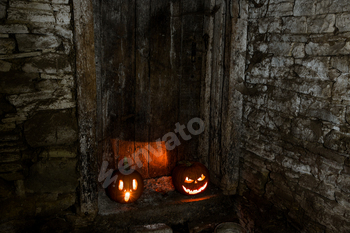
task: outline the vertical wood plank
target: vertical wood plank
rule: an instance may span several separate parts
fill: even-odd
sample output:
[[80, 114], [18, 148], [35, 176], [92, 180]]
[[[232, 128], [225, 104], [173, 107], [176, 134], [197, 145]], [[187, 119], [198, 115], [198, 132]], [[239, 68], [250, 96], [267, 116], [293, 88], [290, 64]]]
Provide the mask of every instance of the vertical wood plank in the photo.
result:
[[[202, 62], [204, 54], [203, 31], [203, 25], [204, 1], [183, 1], [182, 10], [182, 65], [182, 75], [180, 83], [179, 108], [179, 122], [186, 125], [192, 118], [199, 117], [200, 107], [200, 96], [202, 76]], [[190, 140], [181, 140], [182, 144], [179, 148], [179, 153], [178, 160], [198, 160], [199, 158], [197, 151], [199, 138], [200, 137], [192, 135], [185, 129], [186, 134], [192, 137]], [[193, 126], [198, 128], [198, 125]]]
[[[136, 142], [145, 142], [146, 146], [149, 141], [150, 117], [150, 79], [149, 72], [150, 74], [149, 59], [149, 39], [150, 35], [149, 31], [150, 25], [150, 8], [151, 0], [136, 0], [136, 29], [136, 52], [135, 56], [136, 70], [135, 102], [135, 111], [136, 115], [135, 122], [135, 138]], [[145, 178], [149, 178], [148, 169], [148, 165], [145, 160], [149, 160], [149, 156], [148, 151], [144, 151], [142, 158], [145, 164], [141, 169], [141, 174], [145, 174]], [[135, 150], [141, 150], [140, 146], [136, 146]]]
[[204, 8], [205, 10], [203, 26], [203, 35], [205, 54], [205, 59], [203, 59], [202, 72], [204, 77], [201, 83], [201, 91], [200, 114], [201, 118], [204, 122], [205, 127], [205, 131], [199, 136], [198, 153], [200, 157], [200, 161], [208, 167], [209, 167], [209, 157], [210, 135], [210, 109], [211, 105], [210, 103], [211, 97], [212, 67], [212, 54], [213, 44], [214, 22], [214, 16], [211, 12], [215, 5], [215, 0], [205, 0], [204, 3], [205, 4]]
[[[150, 72], [151, 102], [150, 141], [154, 141], [159, 138], [162, 138], [166, 133], [174, 131], [174, 126], [177, 121], [177, 106], [178, 82], [177, 78], [172, 71], [171, 61], [170, 56], [171, 46], [170, 1], [171, 0], [151, 0], [151, 10], [150, 45]], [[157, 169], [157, 167], [151, 165], [149, 168], [149, 173], [152, 177], [161, 175], [167, 175], [171, 173], [171, 169], [169, 166], [166, 170], [162, 169]], [[176, 156], [176, 149], [168, 151], [168, 160], [173, 160]]]
[[97, 187], [96, 178], [97, 176], [96, 161], [96, 77], [94, 46], [94, 28], [92, 0], [74, 0], [73, 3], [76, 52], [76, 67], [77, 89], [77, 103], [79, 134], [79, 168], [82, 179], [80, 183], [80, 212], [92, 218], [97, 214]]
[[225, 24], [226, 5], [224, 0], [216, 0], [216, 5], [219, 9], [215, 14], [214, 21], [213, 54], [212, 78], [211, 95], [211, 133], [209, 161], [209, 166], [212, 173], [211, 179], [216, 183], [220, 183], [221, 167], [221, 129], [222, 99], [222, 95], [224, 76], [224, 58]]
[[[175, 82], [177, 94], [174, 94], [177, 100], [173, 102], [176, 107], [176, 116], [173, 123], [173, 132], [175, 128], [175, 124], [180, 121], [179, 117], [180, 111], [180, 84], [182, 77], [182, 72], [183, 68], [181, 64], [182, 64], [182, 47], [183, 43], [182, 38], [183, 33], [182, 28], [182, 18], [181, 14], [183, 1], [180, 0], [176, 1], [170, 1], [170, 14], [171, 12], [170, 25], [171, 44], [170, 50], [171, 74]], [[182, 145], [176, 147], [174, 151], [170, 153], [169, 168], [170, 172], [176, 165], [177, 161], [179, 161], [179, 157], [180, 153], [179, 150]], [[180, 142], [181, 144], [181, 139], [179, 134], [175, 134], [179, 137]]]
[[225, 74], [225, 87], [223, 94], [222, 135], [222, 159], [225, 163], [222, 169], [223, 171], [223, 176], [221, 182], [221, 186], [224, 190], [224, 193], [232, 195], [236, 193], [239, 180], [239, 166], [240, 146], [242, 114], [242, 94], [236, 89], [240, 84], [241, 86], [244, 79], [247, 42], [248, 10], [248, 2], [245, 0], [241, 0], [230, 5], [231, 9], [228, 9], [227, 14], [225, 55], [225, 65], [227, 68]]
[[[120, 1], [110, 1], [102, 2], [102, 8], [101, 12], [102, 22], [102, 39], [101, 46], [102, 50], [101, 79], [101, 94], [102, 118], [103, 138], [116, 138], [123, 140], [135, 141], [135, 84], [136, 80], [135, 75], [135, 0], [132, 1], [122, 0]], [[110, 154], [107, 150], [106, 155]]]

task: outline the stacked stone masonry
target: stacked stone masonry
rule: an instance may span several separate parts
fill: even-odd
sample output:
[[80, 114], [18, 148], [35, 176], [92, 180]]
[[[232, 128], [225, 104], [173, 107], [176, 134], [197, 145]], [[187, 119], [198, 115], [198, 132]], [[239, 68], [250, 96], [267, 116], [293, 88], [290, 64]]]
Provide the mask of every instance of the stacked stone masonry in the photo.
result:
[[70, 0], [46, 0], [32, 1], [0, 0], [0, 191], [0, 210], [2, 217], [0, 224], [0, 229], [8, 232], [15, 229], [18, 223], [12, 221], [20, 216], [23, 220], [27, 217], [44, 216], [57, 213], [75, 204], [78, 179], [76, 168], [77, 160], [77, 126], [75, 90], [75, 56], [73, 38], [72, 6]]
[[350, 4], [348, 0], [251, 0], [249, 8], [248, 47], [245, 82], [246, 90], [244, 97], [243, 115], [244, 141], [242, 148], [241, 169], [241, 194], [253, 193], [269, 201], [282, 210], [302, 232], [350, 232], [350, 72]]
[[[243, 92], [243, 138], [240, 171], [240, 194], [248, 197], [253, 194], [271, 203], [285, 214], [301, 232], [350, 232], [350, 45], [350, 4], [348, 0], [249, 0], [249, 16], [247, 58]], [[77, 163], [77, 134], [75, 86], [75, 54], [73, 41], [72, 2], [68, 0], [0, 0], [0, 211], [4, 217], [0, 221], [0, 231], [9, 232], [14, 231], [19, 222], [15, 219], [54, 214], [73, 206], [76, 201], [76, 189], [78, 184]], [[245, 222], [248, 228], [255, 225]]]

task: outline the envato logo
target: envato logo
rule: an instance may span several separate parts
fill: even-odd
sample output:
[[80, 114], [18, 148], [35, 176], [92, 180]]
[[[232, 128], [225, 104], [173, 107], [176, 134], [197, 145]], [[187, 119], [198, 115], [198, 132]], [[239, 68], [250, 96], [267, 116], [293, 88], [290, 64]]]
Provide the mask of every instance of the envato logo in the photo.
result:
[[[145, 156], [146, 152], [150, 153], [157, 157], [163, 154], [162, 151], [163, 151], [162, 142], [165, 142], [166, 149], [170, 151], [181, 144], [179, 139], [175, 133], [179, 134], [183, 140], [188, 141], [193, 137], [186, 134], [185, 130], [186, 126], [176, 122], [174, 132], [169, 132], [164, 135], [161, 140], [160, 138], [156, 140], [157, 150], [149, 144], [144, 147], [139, 149], [135, 152], [129, 157], [126, 157], [118, 162], [118, 169], [122, 174], [127, 175], [131, 174], [136, 169], [136, 165], [140, 169], [143, 165], [140, 158], [143, 156], [144, 161], [148, 162], [151, 161], [150, 156]], [[108, 162], [103, 160], [98, 179], [99, 183], [100, 182], [104, 181], [103, 188], [106, 188], [118, 178], [117, 174], [112, 178], [113, 169], [107, 170]], [[194, 118], [189, 121], [187, 125], [187, 129], [190, 134], [194, 135], [198, 135], [202, 133], [205, 129], [204, 125], [204, 121], [199, 118]], [[199, 129], [194, 129], [193, 125], [196, 123], [199, 125]], [[135, 164], [134, 162], [130, 157], [135, 158]]]

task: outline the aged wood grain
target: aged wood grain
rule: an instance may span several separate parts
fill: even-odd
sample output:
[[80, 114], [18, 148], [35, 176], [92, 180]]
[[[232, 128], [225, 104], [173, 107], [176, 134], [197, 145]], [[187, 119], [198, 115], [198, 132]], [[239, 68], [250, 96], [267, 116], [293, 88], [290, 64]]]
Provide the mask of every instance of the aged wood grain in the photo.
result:
[[242, 84], [245, 70], [245, 61], [247, 34], [248, 4], [246, 0], [243, 0], [231, 5], [227, 12], [226, 38], [225, 53], [225, 61], [228, 69], [225, 73], [225, 77], [227, 77], [225, 84], [226, 87], [223, 93], [224, 97], [222, 117], [222, 160], [225, 161], [223, 168], [223, 176], [221, 182], [225, 194], [235, 195], [239, 180], [239, 162], [241, 137], [242, 107], [242, 94], [237, 90], [237, 86]]
[[96, 178], [97, 176], [96, 161], [97, 156], [96, 145], [96, 76], [94, 46], [94, 28], [92, 2], [89, 0], [74, 0], [73, 3], [76, 53], [76, 67], [77, 89], [77, 103], [79, 131], [79, 169], [82, 179], [80, 183], [80, 213], [84, 214], [93, 218], [97, 213], [97, 187]]
[[[151, 1], [150, 39], [150, 76], [151, 98], [151, 113], [150, 140], [154, 141], [159, 138], [162, 138], [165, 134], [174, 130], [174, 125], [177, 120], [177, 114], [178, 84], [177, 79], [173, 74], [171, 67], [170, 50], [171, 50], [170, 9], [170, 0], [166, 0], [164, 1]], [[149, 168], [149, 174], [152, 176], [157, 176], [171, 173], [170, 167], [161, 170], [154, 166], [150, 165]], [[176, 158], [176, 148], [168, 152], [169, 160]]]
[[[200, 114], [201, 118], [204, 122], [205, 127], [205, 131], [199, 136], [198, 153], [200, 158], [200, 161], [208, 167], [209, 165], [209, 156], [210, 134], [211, 130], [210, 123], [210, 108], [211, 106], [210, 101], [211, 97], [212, 67], [212, 54], [214, 26], [214, 15], [210, 14], [204, 14], [203, 31], [203, 35], [205, 54], [203, 61], [202, 67], [203, 79], [201, 83], [201, 91]], [[206, 12], [210, 12], [214, 8], [215, 4], [215, 0], [208, 0], [204, 1], [204, 8]]]
[[[183, 1], [182, 6], [182, 61], [181, 65], [182, 69], [182, 74], [180, 82], [179, 105], [179, 122], [186, 125], [192, 118], [199, 117], [200, 101], [201, 82], [203, 78], [202, 71], [202, 64], [204, 48], [203, 35], [204, 1]], [[186, 134], [191, 136], [191, 140], [182, 140], [182, 144], [179, 148], [179, 160], [183, 159], [190, 160], [198, 160], [199, 158], [197, 151], [199, 138], [197, 136], [193, 136], [185, 129]]]
[[[136, 75], [135, 92], [135, 112], [136, 116], [135, 121], [135, 141], [149, 143], [150, 115], [151, 106], [150, 101], [150, 81], [149, 77], [150, 69], [149, 65], [150, 49], [149, 40], [150, 34], [149, 30], [150, 24], [150, 8], [151, 0], [137, 0], [136, 3], [136, 29], [135, 27], [136, 32], [135, 47], [136, 45], [135, 64]], [[145, 178], [149, 178], [148, 169], [148, 164], [142, 167], [140, 174], [147, 174]], [[144, 163], [149, 160], [149, 156], [148, 151], [143, 151], [144, 155], [142, 158]]]
[[214, 182], [218, 183], [220, 178], [221, 172], [221, 128], [222, 100], [222, 96], [224, 73], [224, 57], [225, 23], [225, 18], [226, 8], [225, 1], [221, 0], [217, 0], [215, 4], [221, 8], [215, 13], [214, 20], [213, 54], [212, 75], [211, 98], [211, 138], [210, 142], [209, 163], [209, 167], [213, 174], [211, 178]]

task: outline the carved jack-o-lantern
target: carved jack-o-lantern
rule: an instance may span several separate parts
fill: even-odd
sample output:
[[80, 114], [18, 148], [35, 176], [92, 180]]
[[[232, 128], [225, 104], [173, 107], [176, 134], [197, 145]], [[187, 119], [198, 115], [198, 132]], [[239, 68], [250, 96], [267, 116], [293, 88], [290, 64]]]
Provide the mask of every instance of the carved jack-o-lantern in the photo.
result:
[[198, 162], [186, 162], [176, 167], [173, 171], [172, 176], [173, 183], [177, 191], [183, 194], [190, 195], [194, 195], [203, 192], [207, 188], [209, 181], [209, 172], [206, 167], [202, 164]]
[[136, 201], [141, 195], [143, 191], [143, 181], [142, 177], [139, 172], [138, 173], [135, 169], [131, 174], [125, 175], [120, 172], [121, 171], [115, 171], [112, 176], [118, 175], [117, 179], [113, 180], [115, 181], [109, 185], [107, 189], [107, 193], [110, 198], [120, 203], [130, 203]]

